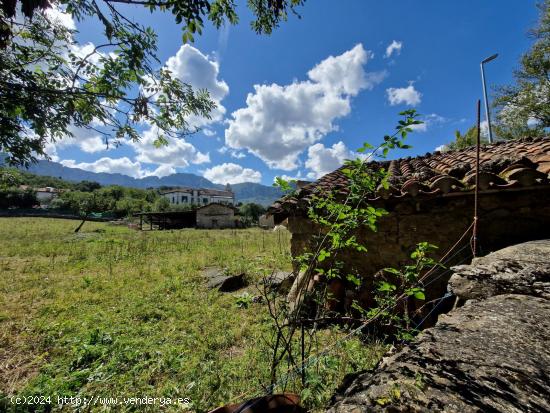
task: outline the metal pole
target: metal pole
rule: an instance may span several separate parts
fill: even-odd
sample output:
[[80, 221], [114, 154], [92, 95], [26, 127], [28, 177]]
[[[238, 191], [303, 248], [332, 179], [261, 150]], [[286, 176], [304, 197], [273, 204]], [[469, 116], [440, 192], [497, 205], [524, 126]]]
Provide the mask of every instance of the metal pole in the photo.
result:
[[487, 95], [485, 77], [484, 68], [484, 64], [489, 62], [495, 59], [499, 54], [494, 54], [481, 62], [480, 66], [481, 70], [482, 83], [484, 96], [485, 108], [486, 117], [488, 128], [488, 133], [489, 143], [493, 143], [492, 132], [490, 117], [489, 104]]

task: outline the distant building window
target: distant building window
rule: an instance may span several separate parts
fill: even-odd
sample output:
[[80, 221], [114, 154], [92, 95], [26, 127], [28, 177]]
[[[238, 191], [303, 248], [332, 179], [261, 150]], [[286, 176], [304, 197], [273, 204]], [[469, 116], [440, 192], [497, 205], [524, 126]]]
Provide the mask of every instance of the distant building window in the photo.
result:
[[183, 196], [181, 197], [182, 203], [188, 203], [188, 196]]
[[208, 203], [208, 198], [203, 198], [203, 203], [206, 204]]
[[175, 198], [173, 195], [172, 199], [172, 203], [175, 203]]

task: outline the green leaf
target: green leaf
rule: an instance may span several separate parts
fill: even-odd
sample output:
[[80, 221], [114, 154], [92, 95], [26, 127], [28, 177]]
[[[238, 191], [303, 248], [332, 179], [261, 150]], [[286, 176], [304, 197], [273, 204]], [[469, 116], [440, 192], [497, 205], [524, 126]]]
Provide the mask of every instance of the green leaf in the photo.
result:
[[418, 291], [414, 293], [414, 297], [417, 299], [421, 300], [425, 300], [425, 293], [421, 291]]
[[322, 262], [327, 258], [331, 256], [331, 253], [323, 249], [322, 249], [319, 254], [318, 259], [319, 262]]
[[348, 274], [346, 277], [347, 280], [353, 284], [357, 286], [359, 286], [361, 285], [361, 281], [359, 278], [352, 274]]
[[397, 287], [394, 285], [384, 281], [385, 282], [381, 282], [378, 288], [378, 291], [383, 292], [388, 292], [395, 291]]

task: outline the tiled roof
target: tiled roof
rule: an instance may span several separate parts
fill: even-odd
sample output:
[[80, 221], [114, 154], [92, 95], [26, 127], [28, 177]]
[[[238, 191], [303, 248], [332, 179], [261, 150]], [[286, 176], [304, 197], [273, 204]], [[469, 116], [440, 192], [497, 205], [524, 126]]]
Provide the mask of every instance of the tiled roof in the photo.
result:
[[[437, 196], [453, 193], [459, 194], [472, 192], [475, 188], [476, 146], [460, 150], [429, 153], [423, 156], [405, 158], [381, 162], [372, 162], [368, 165], [373, 169], [386, 168], [390, 174], [390, 189], [385, 189], [380, 185], [374, 194], [367, 195], [368, 200], [386, 199], [395, 198]], [[479, 191], [500, 190], [549, 184], [550, 164], [550, 138], [527, 139], [499, 142], [481, 147], [480, 160]], [[344, 167], [338, 169], [303, 187], [292, 196], [283, 197], [269, 208], [269, 212], [276, 215], [287, 213], [305, 208], [313, 195], [331, 191], [342, 196], [348, 193], [348, 179], [341, 171]]]

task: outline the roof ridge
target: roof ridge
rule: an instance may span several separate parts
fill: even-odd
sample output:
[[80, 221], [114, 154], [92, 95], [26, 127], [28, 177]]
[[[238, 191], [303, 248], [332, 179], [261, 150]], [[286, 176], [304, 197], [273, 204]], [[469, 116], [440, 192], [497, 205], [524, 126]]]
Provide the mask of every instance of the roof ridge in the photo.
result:
[[[475, 184], [470, 178], [475, 170], [475, 145], [470, 147], [444, 152], [434, 152], [412, 157], [405, 157], [389, 160], [374, 160], [368, 163], [374, 167], [384, 167], [389, 170], [393, 161], [394, 178], [392, 185], [394, 190], [385, 192], [379, 189], [371, 196], [371, 200], [382, 198], [399, 198], [407, 196], [431, 196], [453, 192], [460, 194], [472, 191]], [[480, 169], [484, 177], [480, 182], [480, 190], [502, 190], [540, 185], [550, 186], [550, 136], [542, 137], [525, 137], [513, 140], [495, 142], [482, 147]], [[312, 194], [327, 191], [333, 191], [343, 196], [349, 192], [349, 179], [342, 171], [349, 165], [345, 164], [324, 175], [291, 195], [286, 195], [270, 207], [270, 213], [277, 213], [287, 209], [301, 209], [310, 202]]]

